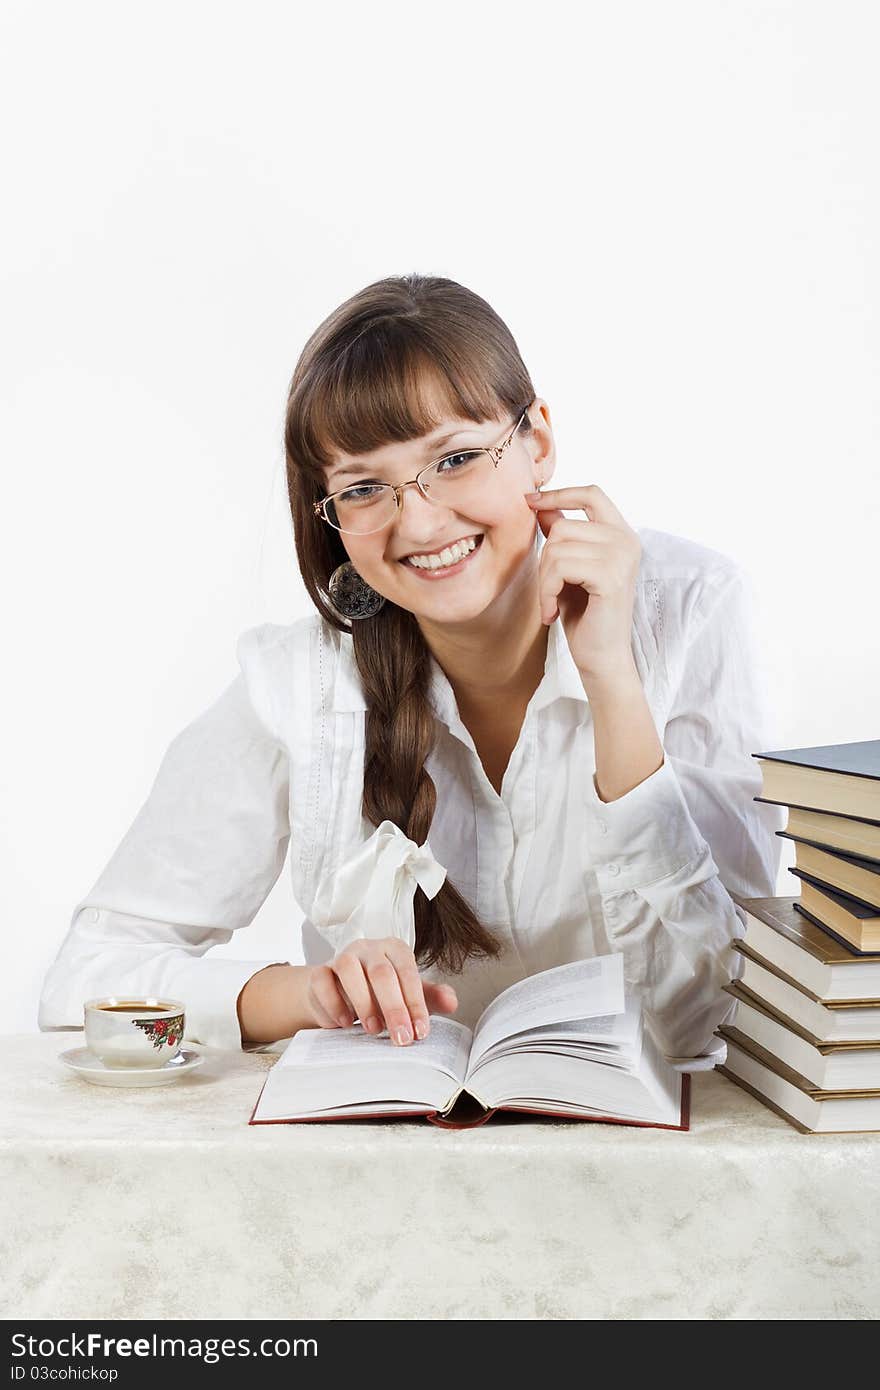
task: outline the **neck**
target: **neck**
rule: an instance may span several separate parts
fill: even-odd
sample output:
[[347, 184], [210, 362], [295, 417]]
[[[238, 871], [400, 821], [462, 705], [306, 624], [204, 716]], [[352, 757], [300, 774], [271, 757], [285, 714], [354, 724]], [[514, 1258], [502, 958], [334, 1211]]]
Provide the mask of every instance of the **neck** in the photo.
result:
[[512, 582], [478, 618], [465, 623], [437, 624], [419, 619], [419, 624], [428, 646], [452, 686], [460, 712], [488, 713], [512, 706], [525, 707], [540, 683], [544, 672], [550, 630], [541, 620], [537, 583], [538, 555], [534, 548]]

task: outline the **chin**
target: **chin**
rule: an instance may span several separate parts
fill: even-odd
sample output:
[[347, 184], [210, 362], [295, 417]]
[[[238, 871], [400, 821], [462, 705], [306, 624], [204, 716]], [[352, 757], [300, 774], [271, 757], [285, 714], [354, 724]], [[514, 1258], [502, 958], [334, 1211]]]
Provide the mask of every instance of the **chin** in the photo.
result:
[[415, 615], [438, 624], [465, 624], [479, 619], [487, 614], [501, 595], [497, 593], [471, 589], [470, 592], [453, 597], [446, 598], [439, 595], [432, 602], [424, 600], [412, 609]]

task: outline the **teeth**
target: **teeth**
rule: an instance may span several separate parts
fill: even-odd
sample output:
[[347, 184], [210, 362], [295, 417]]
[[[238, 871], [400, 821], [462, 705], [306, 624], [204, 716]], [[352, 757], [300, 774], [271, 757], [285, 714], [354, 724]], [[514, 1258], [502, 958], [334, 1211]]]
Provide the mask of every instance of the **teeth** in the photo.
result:
[[408, 562], [416, 567], [435, 569], [446, 567], [456, 563], [475, 548], [477, 544], [476, 538], [469, 538], [441, 551], [439, 555], [425, 556], [411, 556], [407, 557]]

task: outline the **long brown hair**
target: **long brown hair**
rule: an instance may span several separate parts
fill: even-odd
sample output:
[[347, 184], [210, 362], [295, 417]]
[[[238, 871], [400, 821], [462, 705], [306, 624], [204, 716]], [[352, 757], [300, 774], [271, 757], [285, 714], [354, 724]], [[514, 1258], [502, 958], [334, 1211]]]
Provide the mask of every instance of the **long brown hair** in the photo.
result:
[[[481, 423], [507, 415], [516, 419], [536, 395], [510, 330], [484, 299], [451, 279], [410, 273], [373, 282], [339, 306], [310, 336], [297, 363], [290, 386], [285, 425], [287, 484], [299, 568], [307, 591], [325, 622], [350, 635], [367, 704], [362, 815], [375, 826], [387, 818], [419, 845], [427, 839], [436, 806], [436, 786], [424, 766], [437, 737], [429, 697], [430, 653], [414, 614], [387, 600], [375, 617], [344, 622], [330, 603], [328, 585], [333, 569], [348, 559], [340, 534], [314, 513], [314, 503], [326, 494], [322, 469], [331, 467], [336, 454], [363, 455], [392, 442], [414, 440], [437, 428], [441, 422], [428, 414], [427, 391], [453, 415]], [[493, 957], [503, 949], [499, 936], [481, 921], [448, 878], [432, 900], [417, 888], [414, 900], [417, 962], [458, 974], [469, 957]], [[520, 432], [532, 429], [526, 416]]]

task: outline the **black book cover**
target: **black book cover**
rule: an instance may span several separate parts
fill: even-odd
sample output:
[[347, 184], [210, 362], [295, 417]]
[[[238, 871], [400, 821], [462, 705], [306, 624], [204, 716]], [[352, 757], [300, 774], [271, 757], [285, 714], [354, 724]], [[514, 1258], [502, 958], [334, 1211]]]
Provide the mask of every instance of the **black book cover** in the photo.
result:
[[821, 770], [868, 778], [880, 781], [880, 739], [832, 745], [827, 745], [753, 753], [752, 757], [782, 762]]
[[795, 903], [796, 910], [806, 917], [850, 952], [853, 956], [880, 959], [880, 952], [868, 951], [862, 951], [836, 932], [824, 922], [799, 903]]
[[[853, 897], [799, 869], [791, 867], [787, 871], [807, 881], [823, 895], [831, 899], [841, 908], [846, 910], [859, 919], [871, 918], [880, 915], [880, 909], [873, 905], [865, 903], [861, 900]], [[799, 908], [800, 904], [799, 899], [795, 899], [794, 905]]]
[[813, 875], [793, 866], [789, 866], [787, 871], [811, 884], [814, 888], [832, 899], [841, 907], [847, 910], [854, 916], [861, 919], [870, 918], [877, 918], [880, 914], [880, 908], [876, 905], [842, 892], [838, 889]]
[[[841, 819], [855, 821], [874, 826], [880, 825], [880, 820], [862, 816], [858, 816], [840, 811], [834, 811], [827, 808], [822, 808], [820, 814], [839, 817]], [[754, 796], [752, 800], [766, 804], [782, 806], [794, 809], [816, 812], [821, 808], [814, 806], [807, 806], [801, 803], [774, 800], [763, 796]], [[759, 754], [751, 754], [755, 757], [764, 756]]]
[[820, 849], [827, 853], [861, 868], [880, 875], [880, 860], [875, 860], [868, 857], [854, 854], [835, 847], [792, 834], [784, 829], [773, 832], [780, 837], [787, 838], [797, 843], [803, 843]]

